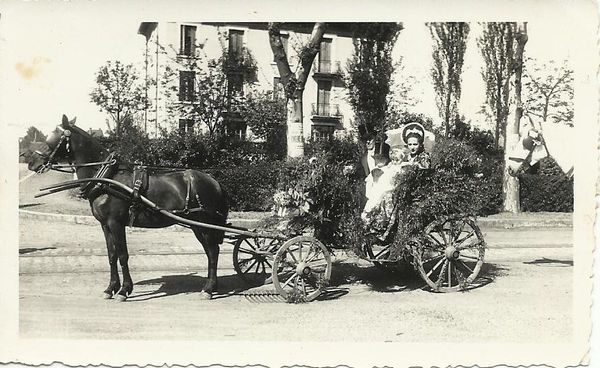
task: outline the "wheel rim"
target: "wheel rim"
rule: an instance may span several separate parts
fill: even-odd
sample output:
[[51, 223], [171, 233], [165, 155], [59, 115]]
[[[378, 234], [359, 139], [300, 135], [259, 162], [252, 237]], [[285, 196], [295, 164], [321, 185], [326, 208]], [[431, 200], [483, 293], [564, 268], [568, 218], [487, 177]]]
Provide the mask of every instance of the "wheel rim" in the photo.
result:
[[415, 260], [419, 272], [429, 287], [435, 291], [444, 292], [450, 292], [468, 289], [476, 279], [484, 262], [485, 244], [482, 233], [472, 218], [458, 218], [445, 220], [431, 224], [426, 228], [424, 238], [416, 245]]
[[239, 238], [235, 244], [233, 254], [233, 262], [236, 273], [247, 283], [263, 283], [272, 272], [273, 255], [279, 248], [282, 242], [276, 239], [260, 238]]
[[288, 300], [293, 302], [312, 301], [320, 295], [324, 287], [328, 284], [331, 274], [331, 262], [329, 250], [324, 245], [314, 238], [310, 237], [300, 236], [287, 241], [280, 248], [275, 257], [273, 265], [273, 283], [277, 292]]

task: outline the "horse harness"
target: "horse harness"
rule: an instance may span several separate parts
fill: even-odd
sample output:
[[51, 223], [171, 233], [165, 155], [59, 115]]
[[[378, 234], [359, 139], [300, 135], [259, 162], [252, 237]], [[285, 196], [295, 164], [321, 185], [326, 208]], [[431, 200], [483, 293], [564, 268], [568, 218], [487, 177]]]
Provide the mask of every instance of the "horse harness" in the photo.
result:
[[[156, 170], [168, 172], [181, 171], [185, 169], [177, 168], [156, 167], [143, 165], [139, 162], [135, 162], [132, 171], [132, 187], [133, 191], [130, 196], [104, 183], [93, 182], [89, 182], [80, 186], [81, 198], [88, 199], [96, 197], [103, 193], [107, 193], [130, 202], [129, 213], [129, 226], [133, 226], [134, 221], [141, 212], [148, 208], [141, 202], [141, 196], [148, 191], [149, 183], [149, 170]], [[74, 164], [72, 161], [72, 150], [70, 141], [71, 133], [69, 129], [61, 129], [62, 133], [60, 139], [51, 153], [47, 155], [38, 150], [34, 152], [47, 160], [38, 172], [41, 173], [51, 169], [63, 172], [75, 172], [75, 169], [81, 167], [100, 167], [93, 177], [103, 179], [111, 179], [120, 170], [121, 166], [117, 156], [114, 152], [109, 153], [104, 161], [80, 164]], [[219, 216], [224, 216], [217, 210], [209, 210], [203, 206], [197, 193], [195, 193], [195, 198], [197, 207], [191, 207], [190, 197], [192, 186], [192, 180], [187, 180], [186, 176], [184, 179], [187, 183], [187, 191], [185, 205], [183, 209], [170, 211], [176, 213], [190, 214], [196, 212], [213, 212]], [[69, 165], [53, 164], [54, 157], [64, 143]], [[72, 170], [62, 170], [68, 167]]]

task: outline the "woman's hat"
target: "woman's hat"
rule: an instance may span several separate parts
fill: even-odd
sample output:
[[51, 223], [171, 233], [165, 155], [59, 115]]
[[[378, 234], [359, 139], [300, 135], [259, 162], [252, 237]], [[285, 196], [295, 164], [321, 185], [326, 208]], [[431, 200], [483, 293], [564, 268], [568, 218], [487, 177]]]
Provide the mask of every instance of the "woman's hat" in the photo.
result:
[[410, 123], [405, 125], [402, 131], [402, 139], [405, 144], [407, 144], [407, 141], [409, 137], [413, 136], [418, 138], [421, 143], [425, 142], [424, 141], [425, 135], [425, 130], [423, 126], [419, 123], [413, 122], [415, 123]]

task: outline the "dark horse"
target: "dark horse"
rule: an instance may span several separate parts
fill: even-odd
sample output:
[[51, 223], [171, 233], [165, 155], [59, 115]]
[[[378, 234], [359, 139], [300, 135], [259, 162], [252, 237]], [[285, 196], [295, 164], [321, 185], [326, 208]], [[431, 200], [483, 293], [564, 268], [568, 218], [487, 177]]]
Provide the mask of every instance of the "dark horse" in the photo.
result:
[[[128, 254], [125, 227], [130, 226], [149, 228], [160, 228], [174, 225], [176, 221], [150, 209], [135, 205], [137, 200], [132, 196], [120, 195], [106, 185], [93, 183], [82, 189], [89, 200], [93, 215], [101, 224], [106, 241], [111, 275], [109, 284], [104, 293], [105, 299], [115, 296], [117, 300], [124, 301], [132, 293], [133, 285], [128, 266]], [[228, 210], [227, 195], [218, 182], [208, 174], [193, 170], [154, 171], [148, 167], [144, 196], [161, 208], [170, 211], [178, 211], [185, 219], [217, 225], [226, 225]], [[105, 169], [106, 177], [134, 188], [134, 174], [136, 180], [140, 178], [139, 171], [134, 172], [134, 164], [116, 164], [109, 156], [109, 152], [93, 137], [76, 126], [63, 115], [62, 123], [46, 141], [50, 155], [37, 151], [30, 157], [28, 168], [33, 171], [40, 171], [54, 162], [68, 161], [75, 168], [78, 179], [90, 178], [98, 175], [99, 169]], [[220, 244], [223, 240], [224, 231], [191, 226], [192, 230], [202, 245], [208, 258], [208, 280], [203, 288], [202, 295], [203, 299], [210, 299], [217, 286], [217, 266]], [[117, 265], [117, 259], [122, 267], [123, 281], [121, 285]], [[108, 161], [112, 161], [112, 170], [106, 167]]]

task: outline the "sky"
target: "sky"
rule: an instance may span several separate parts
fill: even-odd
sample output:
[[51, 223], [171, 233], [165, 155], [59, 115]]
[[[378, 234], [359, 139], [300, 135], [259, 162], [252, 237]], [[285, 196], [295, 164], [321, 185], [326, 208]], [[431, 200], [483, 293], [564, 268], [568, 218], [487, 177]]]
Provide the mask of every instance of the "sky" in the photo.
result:
[[[78, 125], [85, 129], [92, 128], [106, 129], [106, 114], [90, 101], [89, 94], [95, 85], [94, 74], [107, 60], [118, 60], [143, 67], [144, 36], [136, 34], [140, 21], [154, 19], [141, 17], [127, 11], [109, 13], [95, 12], [93, 8], [66, 8], [62, 6], [21, 6], [17, 3], [2, 13], [1, 36], [3, 55], [3, 82], [0, 87], [5, 97], [1, 112], [2, 119], [19, 132], [33, 125], [48, 134], [59, 123], [63, 113], [71, 118], [76, 116]], [[402, 57], [406, 73], [415, 77], [417, 81], [412, 90], [421, 100], [414, 110], [437, 118], [437, 110], [430, 77], [432, 41], [428, 30], [423, 21], [404, 21], [404, 26], [394, 52], [396, 58]], [[541, 17], [529, 22], [529, 40], [526, 47], [526, 54], [543, 60], [568, 58], [571, 54], [568, 27]], [[481, 56], [476, 45], [476, 39], [482, 30], [477, 23], [472, 23], [463, 74], [463, 93], [460, 107], [461, 113], [476, 123], [482, 119], [477, 113], [484, 101], [483, 83], [481, 77]]]

